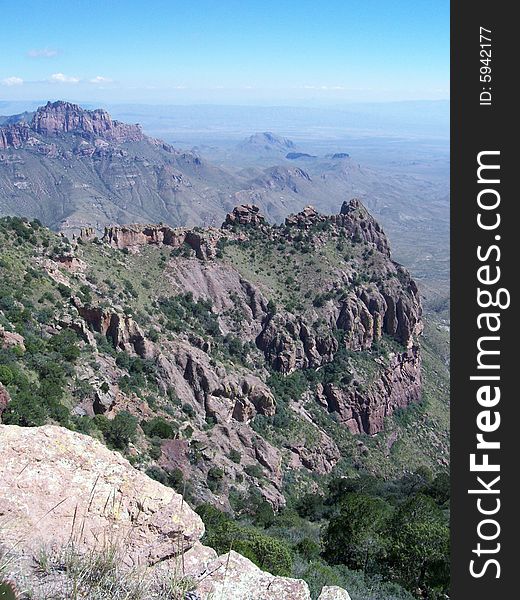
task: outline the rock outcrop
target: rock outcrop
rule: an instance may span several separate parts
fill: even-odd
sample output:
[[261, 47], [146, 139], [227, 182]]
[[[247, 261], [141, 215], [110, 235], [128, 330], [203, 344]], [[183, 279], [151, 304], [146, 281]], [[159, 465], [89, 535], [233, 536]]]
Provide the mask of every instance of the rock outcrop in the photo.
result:
[[248, 204], [244, 204], [234, 208], [232, 212], [227, 214], [226, 218], [221, 228], [229, 228], [236, 225], [243, 226], [261, 226], [267, 224], [265, 217], [261, 214], [258, 206]]
[[87, 110], [69, 102], [57, 101], [38, 108], [30, 125], [31, 129], [38, 134], [48, 136], [58, 135], [62, 133], [76, 133], [91, 140], [97, 138], [113, 142], [138, 142], [143, 140], [144, 136], [139, 125], [130, 125], [112, 119], [108, 112], [102, 109]]
[[325, 222], [328, 220], [327, 216], [319, 214], [314, 207], [309, 205], [300, 212], [296, 214], [288, 216], [285, 220], [286, 226], [307, 229], [320, 222]]
[[327, 223], [343, 229], [348, 232], [349, 237], [358, 242], [369, 242], [375, 245], [379, 251], [388, 257], [390, 256], [390, 250], [387, 238], [378, 222], [374, 219], [363, 205], [358, 199], [352, 199], [344, 202], [338, 215], [332, 215], [328, 216], [320, 214], [312, 206], [308, 206], [298, 213], [294, 215], [289, 215], [285, 220], [286, 226], [301, 229], [309, 229], [320, 223]]
[[[136, 354], [142, 358], [149, 358], [154, 354], [153, 345], [145, 336], [138, 324], [130, 317], [111, 310], [98, 307], [85, 306], [79, 299], [74, 297], [72, 302], [79, 314], [85, 321], [92, 330], [104, 336], [110, 340], [115, 348], [128, 352], [132, 354]], [[86, 341], [89, 341], [86, 333]]]
[[126, 249], [136, 253], [141, 247], [149, 245], [162, 246], [168, 246], [175, 250], [185, 247], [194, 251], [196, 257], [202, 260], [214, 258], [217, 248], [217, 243], [221, 236], [218, 230], [207, 229], [203, 231], [183, 228], [173, 228], [166, 226], [146, 225], [134, 224], [136, 225], [106, 227], [101, 241], [119, 249]]
[[349, 230], [354, 238], [373, 243], [377, 247], [379, 251], [389, 257], [390, 251], [388, 241], [380, 225], [372, 216], [358, 199], [352, 199], [349, 201], [345, 201], [341, 207], [340, 214], [332, 217], [333, 222]]
[[1, 425], [0, 430], [1, 466], [0, 505], [3, 519], [7, 524], [1, 531], [3, 544], [18, 545], [28, 553], [36, 553], [41, 547], [54, 545], [65, 546], [73, 539], [77, 547], [94, 548], [106, 539], [125, 541], [125, 561], [130, 565], [142, 564], [153, 565], [184, 552], [193, 546], [203, 534], [204, 528], [199, 516], [185, 503], [180, 495], [137, 471], [119, 454], [111, 451], [94, 439], [56, 426], [29, 428]]
[[[72, 546], [77, 554], [102, 552], [107, 546], [116, 550], [122, 569], [142, 569], [145, 578], [179, 571], [194, 582], [195, 591], [183, 597], [203, 600], [218, 597], [234, 600], [310, 600], [309, 588], [303, 580], [274, 576], [260, 569], [248, 559], [233, 551], [220, 557], [210, 548], [203, 546], [199, 540], [205, 530], [200, 518], [177, 493], [134, 469], [127, 460], [90, 437], [54, 426], [28, 428], [0, 425], [0, 514], [2, 521], [0, 544], [12, 549], [8, 566], [15, 578], [22, 568], [25, 573], [24, 584], [41, 576], [41, 572], [31, 566], [44, 550], [48, 555]], [[338, 588], [323, 588], [324, 599], [349, 598]]]
[[352, 433], [365, 433], [371, 435], [384, 430], [384, 419], [392, 414], [399, 408], [404, 408], [421, 399], [421, 361], [418, 347], [414, 346], [405, 352], [397, 354], [391, 357], [389, 366], [384, 370], [379, 378], [367, 390], [356, 386], [345, 388], [341, 388], [334, 384], [326, 384], [323, 389], [323, 395], [329, 411], [337, 414], [340, 421], [346, 425]]
[[256, 340], [257, 346], [264, 352], [266, 359], [275, 370], [288, 375], [298, 369], [318, 367], [322, 364], [331, 360], [338, 347], [338, 342], [330, 331], [321, 335], [314, 332], [311, 325], [300, 318], [296, 318], [292, 315], [285, 315], [281, 314], [267, 320]]

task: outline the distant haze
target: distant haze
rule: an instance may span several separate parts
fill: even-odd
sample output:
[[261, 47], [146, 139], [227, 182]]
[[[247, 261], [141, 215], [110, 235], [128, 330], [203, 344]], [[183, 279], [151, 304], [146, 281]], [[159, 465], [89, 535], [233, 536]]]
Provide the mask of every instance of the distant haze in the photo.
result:
[[[148, 134], [182, 145], [237, 140], [257, 132], [270, 131], [300, 139], [329, 140], [348, 138], [355, 136], [388, 136], [402, 138], [428, 138], [440, 140], [449, 140], [449, 101], [423, 101], [364, 103], [347, 103], [339, 107], [253, 106], [239, 105], [156, 105], [95, 102], [91, 101], [79, 102], [82, 106], [90, 108], [106, 108], [116, 118], [129, 123], [139, 122]], [[0, 101], [0, 115], [9, 115], [34, 110], [48, 100], [36, 101]]]

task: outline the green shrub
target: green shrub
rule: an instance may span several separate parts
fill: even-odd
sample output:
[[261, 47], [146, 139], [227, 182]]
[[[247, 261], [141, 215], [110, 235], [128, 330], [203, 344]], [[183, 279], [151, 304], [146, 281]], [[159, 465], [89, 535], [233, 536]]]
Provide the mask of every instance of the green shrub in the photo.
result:
[[126, 411], [121, 411], [111, 420], [107, 419], [104, 415], [97, 415], [94, 418], [98, 427], [102, 432], [106, 442], [109, 446], [117, 449], [126, 450], [129, 444], [135, 440], [137, 431], [138, 422], [137, 418]]
[[257, 530], [245, 528], [237, 528], [234, 547], [235, 550], [248, 558], [263, 570], [265, 570], [276, 576], [290, 576], [292, 572], [293, 560], [293, 555], [289, 546], [283, 542], [279, 540], [264, 534]]
[[57, 286], [58, 291], [63, 298], [70, 298], [70, 297], [72, 293], [71, 288], [62, 283], [58, 283]]
[[220, 554], [228, 552], [232, 549], [247, 557], [262, 569], [278, 576], [290, 576], [292, 572], [293, 554], [289, 545], [260, 531], [256, 528], [248, 526], [240, 526], [223, 513], [210, 505], [204, 504], [196, 509], [204, 522], [206, 530], [203, 542], [212, 547]]
[[323, 495], [312, 493], [314, 494], [307, 494], [298, 499], [295, 507], [298, 514], [303, 518], [305, 518], [312, 522], [322, 520], [327, 513], [329, 508], [325, 506]]
[[391, 579], [410, 589], [421, 589], [431, 598], [434, 593], [447, 594], [449, 585], [449, 550], [450, 538], [448, 525], [445, 515], [432, 498], [418, 493], [399, 507], [390, 523], [388, 530], [387, 554], [385, 562]]
[[235, 449], [231, 449], [229, 453], [229, 459], [235, 463], [240, 464], [242, 456], [240, 452]]
[[6, 424], [17, 425], [27, 427], [41, 426], [46, 422], [48, 415], [46, 408], [42, 399], [35, 395], [30, 394], [18, 394], [8, 405], [2, 416], [2, 422]]
[[386, 528], [391, 509], [387, 502], [381, 499], [358, 493], [351, 493], [342, 502], [339, 514], [331, 519], [327, 527], [324, 539], [324, 557], [332, 564], [342, 563], [353, 569], [360, 569], [366, 572], [372, 571], [384, 550]]
[[65, 329], [52, 337], [49, 342], [49, 347], [60, 355], [65, 361], [72, 362], [76, 361], [80, 354], [80, 348], [77, 346], [78, 340], [77, 334], [70, 330]]
[[196, 414], [195, 410], [191, 404], [185, 403], [182, 406], [182, 411], [188, 416], [192, 418], [196, 416]]
[[207, 484], [209, 488], [212, 492], [216, 492], [220, 489], [224, 475], [224, 471], [220, 468], [216, 466], [212, 466], [209, 470], [207, 476]]
[[155, 417], [150, 420], [141, 422], [141, 427], [146, 435], [149, 437], [156, 437], [164, 439], [170, 439], [174, 438], [175, 434], [175, 430], [171, 423], [167, 421], [161, 417]]
[[318, 559], [321, 551], [320, 546], [317, 542], [309, 538], [304, 538], [296, 544], [296, 550], [304, 559], [309, 560], [313, 560]]
[[246, 474], [247, 474], [252, 477], [257, 478], [261, 478], [263, 475], [263, 470], [260, 465], [256, 464], [251, 464], [253, 465], [247, 465], [244, 470]]
[[12, 384], [14, 380], [14, 376], [13, 372], [9, 366], [5, 365], [0, 365], [0, 381], [3, 385], [8, 386]]

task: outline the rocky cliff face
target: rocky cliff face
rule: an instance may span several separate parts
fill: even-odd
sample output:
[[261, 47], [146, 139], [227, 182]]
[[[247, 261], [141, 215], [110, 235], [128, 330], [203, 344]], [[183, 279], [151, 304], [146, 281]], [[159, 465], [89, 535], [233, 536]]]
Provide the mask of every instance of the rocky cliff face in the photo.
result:
[[6, 149], [10, 147], [15, 148], [19, 148], [29, 140], [30, 128], [25, 124], [14, 124], [8, 126], [0, 127], [0, 149]]
[[173, 228], [166, 226], [144, 225], [137, 224], [129, 226], [116, 226], [106, 227], [102, 240], [113, 247], [120, 249], [127, 249], [133, 252], [138, 252], [140, 247], [148, 245], [173, 247], [174, 251], [185, 247], [193, 250], [197, 258], [204, 260], [215, 257], [218, 241], [222, 236], [218, 230], [207, 229], [202, 236], [199, 231], [193, 229]]
[[90, 111], [68, 102], [58, 101], [54, 103], [48, 102], [45, 106], [38, 108], [29, 124], [17, 124], [0, 128], [0, 148], [5, 149], [9, 147], [17, 148], [28, 141], [30, 135], [55, 136], [66, 133], [73, 133], [92, 141], [96, 138], [112, 142], [138, 142], [143, 140], [144, 136], [141, 129], [138, 125], [128, 125], [112, 119], [106, 111], [101, 109]]
[[414, 402], [418, 402], [421, 397], [421, 363], [418, 346], [414, 346], [405, 352], [393, 356], [390, 363], [370, 389], [360, 389], [355, 386], [349, 389], [342, 389], [334, 384], [328, 382], [318, 393], [320, 399], [327, 407], [329, 411], [337, 414], [341, 423], [345, 424], [353, 433], [365, 433], [372, 435], [383, 430], [385, 418], [392, 415], [397, 408], [404, 408]]
[[[146, 586], [148, 598], [162, 598], [160, 581], [168, 582], [170, 592], [178, 598], [204, 600], [217, 596], [233, 600], [310, 600], [309, 588], [304, 581], [285, 577], [276, 577], [259, 569], [249, 560], [233, 551], [218, 558], [214, 550], [199, 543], [205, 529], [202, 521], [178, 493], [142, 474], [118, 453], [112, 452], [92, 438], [54, 426], [28, 428], [0, 425], [0, 480], [0, 501], [2, 520], [0, 545], [9, 551], [8, 575], [30, 590], [33, 598], [49, 597], [51, 591], [61, 598], [84, 589], [81, 578], [67, 577], [67, 569], [59, 570], [58, 565], [74, 554], [76, 565], [97, 558], [98, 565], [105, 565], [107, 548], [117, 556], [119, 577], [124, 582], [139, 578], [141, 593]], [[324, 588], [321, 599], [348, 599], [348, 594], [339, 588]], [[117, 582], [114, 577], [111, 585], [115, 595]]]

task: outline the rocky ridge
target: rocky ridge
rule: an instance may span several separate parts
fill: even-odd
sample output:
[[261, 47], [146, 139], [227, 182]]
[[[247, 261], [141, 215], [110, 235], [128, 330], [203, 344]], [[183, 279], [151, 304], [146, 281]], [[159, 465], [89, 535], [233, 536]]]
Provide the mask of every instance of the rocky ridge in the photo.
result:
[[[417, 287], [406, 271], [389, 258], [388, 242], [382, 230], [358, 200], [345, 201], [338, 215], [324, 216], [310, 207], [278, 226], [270, 225], [254, 205], [237, 206], [226, 218], [220, 228], [173, 228], [163, 225], [109, 226], [100, 240], [88, 228], [63, 252], [45, 252], [33, 263], [71, 296], [53, 325], [46, 325], [47, 336], [71, 328], [95, 357], [77, 367], [77, 376], [91, 391], [72, 401], [75, 416], [91, 419], [99, 415], [111, 419], [124, 409], [144, 422], [157, 418], [173, 420], [177, 431], [175, 438], [161, 441], [155, 463], [165, 472], [180, 470], [193, 484], [197, 500], [210, 500], [228, 509], [230, 488], [246, 494], [252, 484], [274, 508], [285, 505], [283, 485], [284, 466], [320, 474], [330, 473], [341, 459], [337, 438], [319, 422], [328, 416], [352, 434], [378, 434], [395, 411], [421, 399], [421, 357], [417, 341], [422, 329], [421, 306]], [[150, 386], [128, 371], [134, 364], [150, 376]], [[302, 376], [308, 380], [286, 393], [283, 389]], [[287, 423], [293, 430], [280, 436], [278, 423]], [[212, 492], [206, 484], [217, 472], [218, 480]], [[139, 456], [148, 442], [142, 440], [133, 451]], [[10, 331], [5, 341], [19, 334]], [[272, 255], [273, 265], [264, 262]]]
[[[220, 313], [230, 304], [227, 295], [232, 287], [236, 300], [247, 313], [246, 326], [242, 326], [240, 335], [257, 346], [272, 369], [286, 375], [302, 369], [315, 369], [332, 361], [339, 347], [337, 338], [332, 334], [335, 328], [343, 333], [345, 346], [354, 351], [368, 350], [385, 335], [393, 336], [403, 347], [402, 351], [393, 355], [377, 380], [366, 390], [353, 386], [345, 388], [329, 382], [317, 388], [317, 400], [353, 433], [375, 434], [384, 428], [384, 420], [396, 410], [419, 400], [421, 395], [420, 356], [416, 341], [422, 327], [418, 291], [413, 280], [408, 279], [405, 287], [395, 281], [379, 289], [372, 285], [365, 285], [346, 294], [339, 304], [326, 307], [327, 319], [334, 329], [317, 332], [308, 318], [285, 312], [269, 315], [268, 300], [261, 289], [232, 273], [233, 283], [229, 280], [231, 273], [215, 263], [220, 239], [231, 239], [240, 244], [247, 240], [248, 232], [257, 231], [266, 236], [272, 235], [272, 229], [255, 206], [246, 205], [235, 208], [226, 218], [221, 229], [194, 233], [188, 230], [149, 226], [113, 227], [106, 230], [103, 241], [119, 249], [127, 248], [134, 252], [147, 245], [170, 246], [176, 250], [186, 244], [200, 261], [191, 266], [191, 282], [184, 279], [185, 271], [172, 274], [173, 279], [196, 295], [202, 294], [201, 283]], [[250, 386], [235, 380], [229, 384], [207, 363], [204, 352], [183, 349], [180, 354], [176, 351], [174, 363], [178, 364], [194, 395], [194, 404], [204, 406], [205, 414], [216, 420], [218, 429], [230, 420], [248, 423], [257, 415], [272, 416], [276, 411], [274, 397], [256, 380], [253, 397], [247, 391]], [[339, 214], [328, 217], [319, 214], [311, 207], [286, 220], [286, 235], [293, 237], [318, 225], [328, 224], [355, 240], [372, 245], [385, 257], [389, 256], [388, 243], [380, 227], [357, 200], [344, 203]], [[293, 447], [290, 452], [298, 455], [300, 463], [317, 472], [328, 472], [340, 456], [331, 439], [319, 443], [316, 450]], [[275, 486], [280, 489], [279, 453], [264, 442], [267, 459], [264, 463]], [[169, 358], [162, 356], [160, 360], [171, 383], [177, 368]], [[255, 458], [260, 458], [256, 441]], [[398, 266], [398, 274], [406, 276]]]

